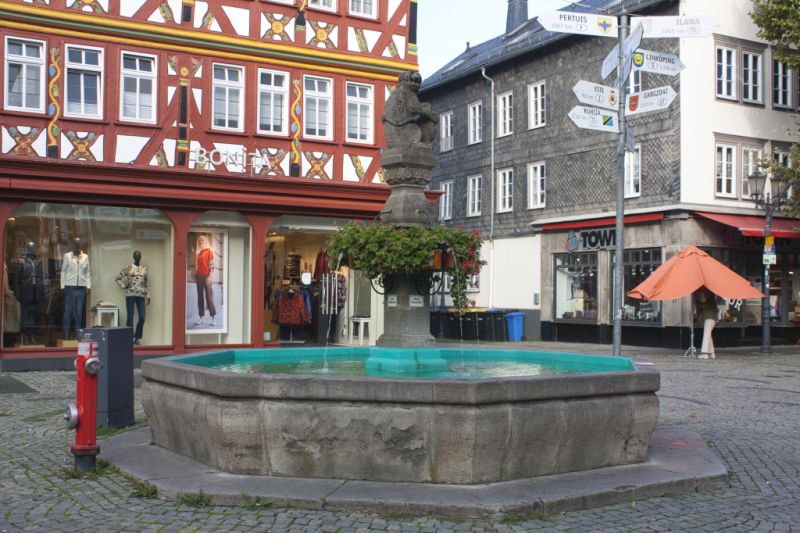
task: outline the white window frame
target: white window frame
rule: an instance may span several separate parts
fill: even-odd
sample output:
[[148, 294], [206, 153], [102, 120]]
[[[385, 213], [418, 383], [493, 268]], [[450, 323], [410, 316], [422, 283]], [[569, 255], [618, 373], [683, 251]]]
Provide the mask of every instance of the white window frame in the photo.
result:
[[513, 134], [513, 91], [510, 91], [497, 95], [497, 137], [505, 137]]
[[[379, 0], [348, 0], [349, 12], [351, 15], [373, 19], [378, 19], [378, 4]], [[371, 2], [372, 8], [371, 10], [365, 10], [364, 7], [367, 1]], [[357, 3], [362, 7], [354, 7]]]
[[[158, 86], [157, 81], [158, 75], [158, 59], [155, 55], [123, 50], [120, 53], [120, 84], [119, 116], [121, 121], [126, 121], [151, 124], [157, 123], [158, 97]], [[138, 117], [125, 116], [124, 112], [125, 108], [125, 78], [135, 78], [137, 86], [137, 114], [139, 111], [139, 106], [142, 94], [139, 90], [140, 86], [142, 80], [150, 80], [152, 91], [151, 97], [152, 103], [152, 115], [150, 119], [146, 119]], [[125, 55], [152, 60], [153, 68], [152, 72], [147, 72], [139, 70], [131, 70], [124, 67]]]
[[[258, 99], [257, 100], [257, 132], [261, 134], [286, 136], [288, 133], [289, 108], [290, 104], [289, 98], [290, 72], [268, 69], [258, 69], [257, 74]], [[269, 130], [262, 128], [261, 104], [262, 96], [270, 95], [270, 106], [274, 117], [275, 103], [275, 96], [278, 95], [282, 96], [283, 108], [281, 112], [281, 123], [282, 127], [278, 130], [271, 129]], [[282, 86], [272, 84], [268, 85], [262, 84], [262, 74], [268, 74], [273, 76], [273, 81], [276, 74], [284, 77], [284, 81]]]
[[469, 104], [468, 109], [468, 143], [470, 145], [479, 143], [483, 141], [483, 117], [482, 100]]
[[[334, 127], [333, 120], [333, 79], [320, 76], [305, 75], [303, 78], [303, 134], [304, 138], [311, 139], [332, 140]], [[325, 135], [314, 134], [308, 133], [308, 121], [310, 113], [309, 108], [309, 100], [314, 97], [318, 102], [327, 101], [327, 129]], [[306, 89], [306, 83], [309, 79], [326, 81], [329, 89], [327, 92], [315, 90]], [[318, 106], [317, 117], [317, 126], [319, 126], [319, 119], [321, 115]]]
[[[238, 65], [219, 63], [212, 63], [211, 74], [211, 126], [213, 130], [244, 132], [245, 115], [244, 114], [245, 90], [245, 67]], [[216, 125], [216, 88], [224, 88], [226, 95], [225, 105], [226, 109], [225, 120], [226, 124], [229, 122], [231, 117], [227, 114], [228, 104], [231, 90], [239, 90], [238, 117], [238, 126], [234, 127]], [[218, 67], [228, 70], [235, 70], [239, 72], [239, 81], [237, 82], [227, 80], [227, 73], [225, 80], [217, 80], [214, 76], [214, 71]]]
[[529, 129], [533, 129], [542, 127], [546, 125], [546, 84], [544, 80], [528, 85], [528, 99]]
[[[734, 47], [718, 45], [715, 48], [715, 93], [718, 98], [733, 100], [737, 100], [737, 82], [736, 78], [737, 74], [737, 63], [736, 65], [737, 49]], [[726, 91], [726, 86], [729, 86], [730, 92]], [[725, 61], [730, 58], [730, 63]], [[722, 56], [720, 58], [720, 52], [722, 52]]]
[[[715, 143], [715, 177], [714, 186], [715, 196], [725, 198], [736, 198], [736, 156], [737, 148], [734, 144], [720, 143]], [[731, 191], [726, 193], [725, 189], [726, 182], [730, 185]], [[726, 172], [727, 167], [730, 171]], [[722, 159], [719, 158], [722, 153]]]
[[[772, 80], [773, 96], [773, 106], [782, 109], [791, 109], [794, 107], [793, 102], [793, 70], [788, 67], [787, 63], [776, 60], [773, 60]], [[778, 95], [784, 93], [783, 89], [779, 89], [777, 83], [779, 77], [781, 81], [786, 80], [787, 85], [785, 93], [785, 98], [778, 98]]]
[[482, 176], [480, 175], [467, 176], [467, 217], [481, 216], [482, 202]]
[[630, 75], [628, 79], [627, 94], [630, 95], [635, 95], [640, 93], [642, 89], [643, 71], [635, 68], [631, 70]]
[[636, 144], [633, 152], [625, 150], [624, 181], [624, 198], [636, 198], [641, 196], [641, 144]]
[[447, 152], [454, 149], [453, 113], [451, 110], [440, 115], [440, 152]]
[[308, 7], [319, 10], [333, 12], [337, 12], [336, 0], [308, 0]]
[[783, 167], [788, 168], [792, 167], [791, 161], [790, 152], [785, 150], [775, 150], [773, 153], [773, 162]]
[[528, 178], [528, 209], [541, 209], [546, 207], [546, 164], [543, 160], [538, 162], [529, 163], [527, 168]]
[[[45, 41], [11, 36], [6, 36], [5, 41], [4, 90], [4, 107], [6, 110], [43, 113], [45, 109], [45, 87], [46, 71], [45, 67], [46, 63], [47, 45]], [[13, 106], [9, 104], [10, 63], [21, 64], [22, 66], [21, 74], [23, 77], [22, 106]], [[25, 107], [25, 100], [27, 81], [27, 72], [29, 68], [36, 68], [37, 66], [39, 70], [39, 103], [38, 107]], [[10, 40], [20, 42], [26, 45], [39, 45], [41, 48], [40, 58], [33, 58], [26, 56], [13, 56], [8, 53]]]
[[452, 220], [454, 180], [449, 180], [440, 183], [440, 189], [445, 193], [440, 196], [439, 202], [439, 220]]
[[742, 178], [741, 183], [742, 199], [747, 200], [751, 200], [751, 193], [748, 179], [749, 175], [753, 174], [759, 169], [759, 165], [763, 157], [763, 148], [751, 146], [742, 146]]
[[513, 167], [497, 169], [497, 204], [496, 209], [497, 213], [509, 212], [513, 211]]
[[[105, 81], [104, 68], [104, 49], [96, 47], [80, 45], [65, 44], [64, 103], [64, 116], [68, 117], [94, 119], [103, 119], [104, 115], [104, 85]], [[70, 90], [68, 81], [70, 70], [82, 72], [98, 73], [97, 90], [97, 114], [69, 112], [69, 102]], [[81, 63], [73, 63], [69, 60], [70, 50], [74, 49], [85, 50], [96, 52], [99, 54], [98, 65], [88, 65]], [[81, 83], [81, 90], [82, 94], [81, 103], [81, 107], [85, 109], [85, 103], [83, 99], [84, 86]]]
[[[345, 114], [346, 118], [345, 131], [347, 142], [363, 144], [373, 144], [374, 140], [374, 88], [372, 85], [347, 81], [345, 87], [346, 109]], [[367, 125], [366, 138], [362, 139], [360, 131], [356, 137], [351, 137], [350, 126], [351, 117], [350, 108], [351, 104], [357, 107], [357, 109], [360, 129], [360, 121], [363, 112], [366, 116], [367, 120]], [[367, 89], [367, 97], [355, 96], [350, 96], [347, 90], [351, 87], [355, 88], [357, 93], [359, 89]]]
[[[747, 50], [743, 50], [742, 55], [742, 101], [750, 103], [763, 103], [763, 54]], [[745, 96], [748, 92], [750, 96]]]

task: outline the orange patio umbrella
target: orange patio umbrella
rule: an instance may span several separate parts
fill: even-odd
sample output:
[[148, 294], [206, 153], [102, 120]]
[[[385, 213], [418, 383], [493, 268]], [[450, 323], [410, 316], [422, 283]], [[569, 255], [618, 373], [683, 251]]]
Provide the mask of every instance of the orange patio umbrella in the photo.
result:
[[654, 271], [648, 278], [635, 288], [627, 293], [629, 297], [646, 300], [673, 300], [690, 294], [704, 286], [718, 296], [730, 299], [740, 299], [762, 298], [763, 294], [751, 286], [748, 281], [695, 246], [689, 246], [677, 254]]

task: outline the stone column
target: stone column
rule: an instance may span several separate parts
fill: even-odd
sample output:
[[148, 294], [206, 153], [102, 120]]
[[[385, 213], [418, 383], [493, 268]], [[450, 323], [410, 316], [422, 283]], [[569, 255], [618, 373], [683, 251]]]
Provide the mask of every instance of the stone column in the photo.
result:
[[408, 347], [429, 347], [434, 346], [436, 342], [430, 331], [430, 294], [420, 294], [414, 274], [397, 274], [392, 277], [392, 285], [386, 292], [384, 303], [384, 321], [386, 325], [385, 332], [377, 341], [377, 346]]

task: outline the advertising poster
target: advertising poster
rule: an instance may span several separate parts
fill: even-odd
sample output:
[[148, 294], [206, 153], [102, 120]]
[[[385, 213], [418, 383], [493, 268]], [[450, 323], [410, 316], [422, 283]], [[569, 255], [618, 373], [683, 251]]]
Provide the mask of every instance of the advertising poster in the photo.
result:
[[227, 334], [227, 266], [228, 256], [227, 252], [228, 240], [227, 230], [215, 228], [191, 228], [188, 235], [187, 250], [187, 273], [186, 334]]

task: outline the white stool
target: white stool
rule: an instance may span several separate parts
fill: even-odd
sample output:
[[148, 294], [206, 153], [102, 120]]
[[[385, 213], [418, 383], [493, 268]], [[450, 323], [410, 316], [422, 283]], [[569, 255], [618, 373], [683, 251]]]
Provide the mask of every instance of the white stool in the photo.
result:
[[119, 327], [119, 309], [115, 307], [96, 307], [95, 324], [96, 327]]
[[[351, 325], [349, 329], [349, 335], [348, 342], [352, 345], [354, 334], [358, 336], [359, 344], [363, 346], [364, 345], [365, 329], [369, 332], [369, 328], [371, 317], [351, 317]], [[367, 338], [369, 338], [370, 334], [366, 334]]]

